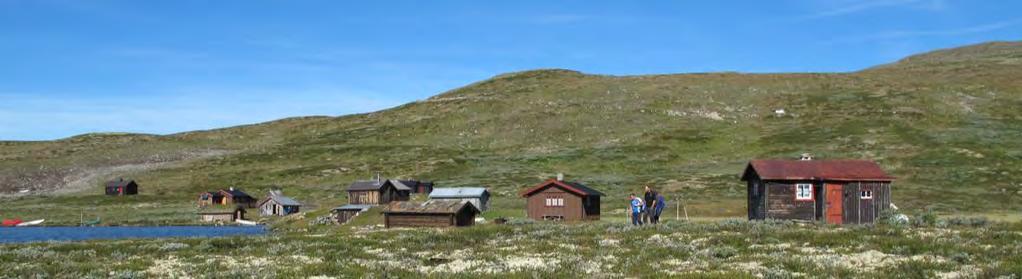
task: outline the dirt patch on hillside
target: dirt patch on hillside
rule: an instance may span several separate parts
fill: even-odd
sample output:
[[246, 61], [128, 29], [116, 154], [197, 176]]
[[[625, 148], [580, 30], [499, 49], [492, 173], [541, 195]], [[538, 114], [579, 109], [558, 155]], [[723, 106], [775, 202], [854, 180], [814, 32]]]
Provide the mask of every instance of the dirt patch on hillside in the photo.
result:
[[144, 172], [183, 165], [190, 162], [226, 155], [231, 151], [223, 150], [199, 150], [180, 153], [173, 156], [153, 156], [127, 162], [102, 166], [94, 166], [58, 168], [42, 168], [35, 170], [10, 174], [5, 177], [0, 175], [0, 197], [14, 197], [44, 194], [63, 194], [81, 192], [97, 186], [105, 179], [110, 179], [112, 176]]

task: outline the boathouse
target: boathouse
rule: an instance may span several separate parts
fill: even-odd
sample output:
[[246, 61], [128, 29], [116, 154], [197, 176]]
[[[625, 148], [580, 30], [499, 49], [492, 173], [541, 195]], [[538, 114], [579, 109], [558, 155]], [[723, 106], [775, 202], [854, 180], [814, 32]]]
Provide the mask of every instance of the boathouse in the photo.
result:
[[105, 185], [105, 194], [113, 196], [136, 195], [138, 194], [138, 187], [137, 183], [133, 180], [126, 180], [122, 178], [115, 179], [117, 180], [108, 181]]

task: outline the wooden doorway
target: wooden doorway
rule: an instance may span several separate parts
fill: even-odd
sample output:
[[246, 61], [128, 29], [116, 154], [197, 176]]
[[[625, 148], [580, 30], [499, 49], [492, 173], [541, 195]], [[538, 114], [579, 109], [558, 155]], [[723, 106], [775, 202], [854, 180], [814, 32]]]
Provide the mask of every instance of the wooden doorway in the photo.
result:
[[825, 214], [827, 223], [834, 224], [842, 224], [843, 218], [843, 192], [842, 185], [838, 184], [825, 184], [826, 193]]

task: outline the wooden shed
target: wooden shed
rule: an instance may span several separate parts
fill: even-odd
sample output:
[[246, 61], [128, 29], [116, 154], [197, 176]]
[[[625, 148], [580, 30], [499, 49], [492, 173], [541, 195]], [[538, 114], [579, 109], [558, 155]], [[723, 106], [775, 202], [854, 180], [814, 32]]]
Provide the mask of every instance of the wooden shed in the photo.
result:
[[410, 193], [415, 194], [428, 194], [432, 192], [434, 188], [434, 182], [429, 181], [407, 180], [391, 180], [401, 184], [410, 189]]
[[394, 227], [443, 227], [466, 226], [474, 225], [476, 215], [480, 212], [470, 202], [458, 200], [431, 200], [422, 203], [416, 202], [393, 202], [387, 205], [383, 211], [385, 227], [389, 228]]
[[244, 220], [246, 211], [242, 206], [213, 206], [200, 209], [198, 212], [201, 221], [208, 222], [216, 222], [227, 223], [234, 222], [237, 220]]
[[343, 224], [364, 212], [368, 211], [373, 205], [353, 204], [348, 204], [339, 207], [333, 208], [330, 215], [335, 222], [339, 224]]
[[230, 188], [213, 192], [203, 192], [199, 194], [199, 200], [198, 202], [199, 206], [222, 205], [234, 205], [243, 206], [249, 208], [255, 208], [257, 204], [258, 200], [239, 189], [232, 187]]
[[527, 199], [527, 217], [536, 220], [559, 220], [568, 221], [599, 220], [600, 214], [600, 198], [604, 194], [579, 182], [569, 182], [559, 179], [550, 179], [524, 190], [519, 194]]
[[475, 207], [481, 211], [486, 211], [489, 204], [490, 192], [484, 187], [458, 187], [454, 188], [435, 188], [429, 195], [429, 200], [463, 200], [471, 202]]
[[260, 214], [264, 216], [284, 216], [300, 212], [301, 203], [289, 197], [283, 195], [281, 191], [277, 190], [272, 190], [266, 198], [260, 202], [258, 206], [260, 209]]
[[873, 223], [882, 212], [890, 208], [891, 200], [891, 182], [895, 179], [890, 176], [875, 162], [864, 160], [806, 160], [751, 160], [742, 175], [742, 180], [747, 182], [748, 204], [748, 215], [750, 220], [775, 219], [785, 219], [811, 221], [825, 221], [834, 224], [852, 224]]
[[137, 195], [138, 191], [138, 187], [137, 183], [133, 180], [126, 180], [122, 178], [115, 179], [117, 180], [108, 181], [105, 185], [105, 194], [113, 196]]
[[411, 188], [395, 180], [382, 180], [378, 179], [369, 181], [356, 181], [347, 188], [349, 204], [387, 204], [393, 201], [406, 201], [410, 199]]

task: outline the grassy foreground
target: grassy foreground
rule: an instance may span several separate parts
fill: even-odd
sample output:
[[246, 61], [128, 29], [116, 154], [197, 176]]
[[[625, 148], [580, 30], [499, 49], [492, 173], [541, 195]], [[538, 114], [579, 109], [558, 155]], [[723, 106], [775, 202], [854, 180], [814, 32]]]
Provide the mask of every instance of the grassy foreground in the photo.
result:
[[313, 227], [303, 232], [278, 232], [267, 236], [206, 239], [132, 240], [0, 245], [0, 270], [5, 277], [108, 278], [167, 277], [315, 277], [320, 278], [385, 277], [475, 278], [479, 276], [494, 277], [564, 278], [673, 277], [738, 278], [754, 277], [783, 278], [801, 277], [984, 278], [1022, 274], [1022, 223], [993, 223], [958, 219], [927, 226], [834, 227], [825, 225], [729, 220], [714, 222], [669, 221], [658, 227], [635, 227], [608, 221], [590, 224], [555, 224], [520, 222], [509, 225], [486, 225], [450, 230], [416, 229], [384, 230], [376, 226], [340, 227], [331, 226]]

